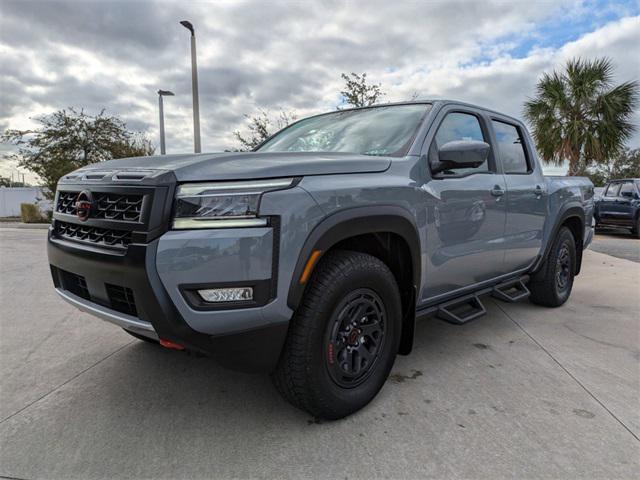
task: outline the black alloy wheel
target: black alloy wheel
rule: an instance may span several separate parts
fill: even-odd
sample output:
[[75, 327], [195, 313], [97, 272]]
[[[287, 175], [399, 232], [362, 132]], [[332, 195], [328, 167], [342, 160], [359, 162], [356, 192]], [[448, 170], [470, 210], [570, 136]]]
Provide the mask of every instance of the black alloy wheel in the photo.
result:
[[379, 296], [371, 289], [358, 289], [349, 294], [338, 306], [330, 324], [330, 328], [327, 332], [327, 351], [326, 360], [329, 373], [333, 381], [340, 386], [346, 388], [354, 387], [365, 381], [373, 370], [385, 340], [385, 313], [383, 303]]

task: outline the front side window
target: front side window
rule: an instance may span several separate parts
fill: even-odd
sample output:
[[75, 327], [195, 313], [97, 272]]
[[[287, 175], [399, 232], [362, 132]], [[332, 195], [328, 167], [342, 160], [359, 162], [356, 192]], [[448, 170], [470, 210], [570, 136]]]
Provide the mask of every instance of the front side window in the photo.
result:
[[[466, 113], [454, 112], [446, 115], [439, 127], [435, 137], [430, 147], [429, 154], [431, 160], [437, 160], [437, 155], [438, 149], [448, 142], [465, 140], [486, 141], [478, 118], [474, 115]], [[449, 173], [457, 175], [463, 175], [468, 173], [485, 172], [489, 171], [488, 165], [488, 161], [475, 168], [465, 168], [453, 170]]]
[[614, 183], [609, 185], [605, 194], [606, 197], [614, 197], [618, 196], [618, 192], [620, 188], [620, 184], [618, 183]]
[[339, 152], [381, 156], [390, 155], [403, 155], [407, 150], [423, 118], [432, 106], [428, 104], [410, 104], [406, 105], [394, 105], [353, 110], [339, 111], [302, 120], [284, 129], [256, 150], [260, 152]]
[[492, 123], [497, 141], [497, 146], [505, 174], [515, 174], [528, 173], [530, 169], [527, 159], [524, 142], [519, 130], [516, 126], [499, 121], [494, 120]]

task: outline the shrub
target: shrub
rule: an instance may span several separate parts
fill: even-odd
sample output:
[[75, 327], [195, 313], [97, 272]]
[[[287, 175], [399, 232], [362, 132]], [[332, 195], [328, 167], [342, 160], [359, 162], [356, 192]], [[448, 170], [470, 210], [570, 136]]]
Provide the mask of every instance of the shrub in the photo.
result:
[[34, 204], [28, 203], [23, 203], [20, 205], [21, 213], [21, 218], [22, 222], [27, 223], [47, 223], [50, 221], [45, 217], [43, 216], [38, 206]]

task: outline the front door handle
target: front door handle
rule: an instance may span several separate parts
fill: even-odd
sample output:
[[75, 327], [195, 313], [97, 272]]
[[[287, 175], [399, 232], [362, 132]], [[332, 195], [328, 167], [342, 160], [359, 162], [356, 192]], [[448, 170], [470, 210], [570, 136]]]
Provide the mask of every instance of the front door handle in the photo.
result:
[[491, 191], [491, 195], [495, 197], [499, 197], [503, 196], [505, 192], [499, 185], [495, 185]]
[[544, 190], [540, 185], [536, 185], [534, 192], [535, 194], [538, 198], [542, 196], [544, 192]]

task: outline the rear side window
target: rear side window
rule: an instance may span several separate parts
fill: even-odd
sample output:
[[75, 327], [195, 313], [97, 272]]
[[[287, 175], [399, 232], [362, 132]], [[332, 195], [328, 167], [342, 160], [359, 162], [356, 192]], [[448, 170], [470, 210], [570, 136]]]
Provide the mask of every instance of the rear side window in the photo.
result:
[[518, 127], [499, 121], [494, 120], [492, 123], [497, 141], [497, 146], [503, 166], [505, 174], [518, 174], [531, 172], [531, 169], [526, 154], [524, 141]]
[[619, 195], [622, 196], [633, 196], [634, 192], [634, 187], [632, 182], [625, 182], [621, 184]]
[[620, 185], [619, 183], [615, 183], [609, 185], [605, 194], [606, 197], [614, 197], [618, 196], [618, 192], [620, 189]]
[[[478, 119], [475, 115], [458, 112], [454, 112], [446, 115], [439, 127], [433, 142], [430, 147], [429, 156], [433, 155], [437, 156], [438, 149], [445, 144], [452, 141], [463, 140], [467, 140], [486, 141]], [[450, 172], [456, 175], [462, 175], [468, 173], [485, 172], [489, 171], [488, 162], [486, 161], [476, 168], [471, 168], [457, 169]]]

